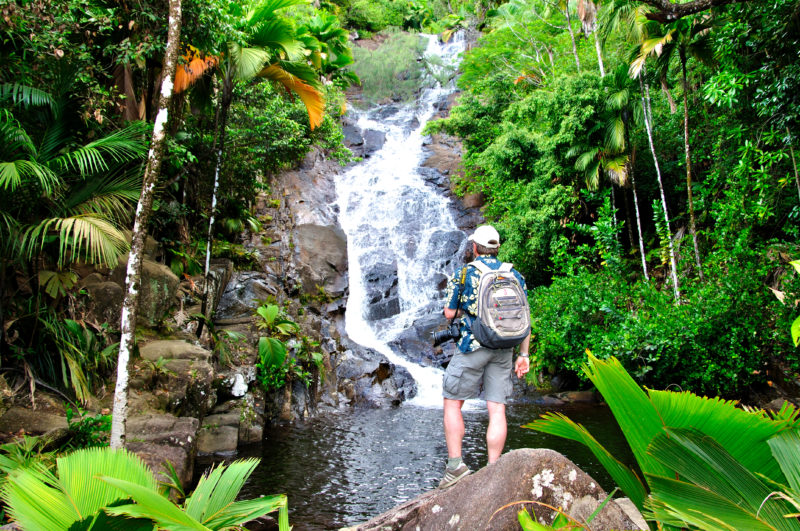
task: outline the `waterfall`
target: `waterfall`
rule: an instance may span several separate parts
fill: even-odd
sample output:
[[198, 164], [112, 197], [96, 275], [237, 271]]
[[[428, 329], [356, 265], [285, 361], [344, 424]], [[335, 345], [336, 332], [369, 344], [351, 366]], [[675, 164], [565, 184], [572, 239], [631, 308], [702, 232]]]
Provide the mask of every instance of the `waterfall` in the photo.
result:
[[[363, 131], [385, 133], [385, 142], [382, 148], [337, 178], [336, 187], [340, 212], [338, 220], [347, 235], [350, 291], [345, 317], [347, 335], [358, 343], [382, 353], [394, 364], [405, 367], [416, 381], [419, 393], [409, 404], [426, 407], [440, 406], [442, 370], [420, 365], [393, 351], [388, 343], [425, 313], [441, 312], [441, 299], [437, 293], [436, 278], [452, 273], [453, 247], [441, 245], [442, 235], [458, 231], [451, 213], [448, 199], [424, 179], [419, 167], [424, 155], [422, 129], [435, 113], [437, 103], [445, 100], [455, 89], [452, 83], [424, 90], [416, 104], [394, 109], [379, 107], [359, 115], [357, 125]], [[396, 298], [388, 303], [392, 307], [388, 317], [377, 316], [366, 283], [375, 271], [394, 273], [396, 269]], [[455, 65], [465, 46], [464, 35], [458, 35], [449, 43], [441, 44], [436, 36], [428, 35], [427, 55], [441, 58], [442, 68]]]

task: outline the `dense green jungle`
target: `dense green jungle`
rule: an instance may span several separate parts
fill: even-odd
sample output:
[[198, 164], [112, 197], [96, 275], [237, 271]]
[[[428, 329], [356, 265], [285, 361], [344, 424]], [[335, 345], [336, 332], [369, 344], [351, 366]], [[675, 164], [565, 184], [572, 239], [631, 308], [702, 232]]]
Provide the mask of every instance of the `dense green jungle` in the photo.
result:
[[[71, 436], [55, 445], [10, 433], [0, 451], [3, 516], [29, 529], [115, 528], [115, 518], [146, 529], [230, 529], [272, 511], [281, 530], [290, 526], [285, 495], [234, 501], [257, 461], [243, 460], [214, 468], [187, 494], [175, 474], [165, 486], [129, 452], [108, 450], [123, 446], [129, 360], [136, 360], [136, 339], [161, 334], [160, 325], [136, 326], [142, 255], [150, 237], [162, 245], [164, 262], [181, 280], [209, 274], [209, 261], [224, 257], [244, 271], [256, 261], [240, 236], [272, 221], [254, 212], [254, 197], [271, 192], [274, 179], [316, 150], [344, 166], [358, 159], [347, 149], [341, 123], [348, 106], [410, 101], [430, 77], [419, 33], [434, 34], [445, 41], [462, 31], [469, 40], [457, 76], [458, 94], [446, 117], [430, 122], [424, 132], [455, 137], [463, 144], [462, 170], [451, 181], [456, 194], [480, 198], [483, 217], [499, 229], [503, 243], [500, 258], [514, 263], [528, 281], [532, 326], [530, 387], [597, 389], [611, 408], [637, 459], [638, 472], [623, 466], [581, 427], [558, 413], [547, 414], [528, 427], [586, 443], [653, 528], [798, 529], [800, 506], [800, 419], [792, 403], [800, 394], [800, 152], [800, 0], [313, 0], [0, 0], [0, 393], [4, 404], [30, 404], [36, 393], [50, 393], [66, 404]], [[268, 300], [253, 312], [260, 320], [258, 382], [271, 392], [319, 377], [322, 359], [285, 301]], [[128, 264], [122, 319], [114, 323], [85, 318], [90, 297], [81, 280], [92, 272], [106, 274]], [[190, 318], [208, 329], [215, 362], [223, 364], [241, 336], [215, 329], [202, 290], [192, 294], [204, 309]], [[546, 527], [522, 510], [518, 519], [523, 530], [572, 526], [566, 517]], [[783, 397], [789, 401], [771, 411], [736, 406], [734, 399], [757, 407]], [[302, 343], [300, 359], [286, 357], [290, 339]], [[74, 486], [90, 470], [91, 489]]]

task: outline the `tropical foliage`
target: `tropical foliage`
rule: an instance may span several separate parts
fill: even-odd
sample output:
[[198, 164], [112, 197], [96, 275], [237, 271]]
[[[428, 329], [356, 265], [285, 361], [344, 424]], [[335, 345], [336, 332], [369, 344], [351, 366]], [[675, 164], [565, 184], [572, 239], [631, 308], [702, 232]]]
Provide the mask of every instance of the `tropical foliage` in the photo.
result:
[[797, 245], [800, 187], [796, 163], [796, 96], [788, 91], [795, 83], [789, 42], [797, 42], [796, 0], [781, 1], [769, 5], [747, 2], [683, 15], [669, 21], [653, 2], [622, 0], [599, 4], [514, 0], [487, 12], [486, 26], [476, 45], [464, 54], [459, 82], [462, 93], [447, 118], [430, 125], [427, 131], [454, 134], [464, 142], [464, 174], [459, 190], [484, 194], [486, 216], [499, 228], [503, 241], [502, 258], [513, 262], [529, 281], [533, 314], [532, 362], [544, 380], [559, 373], [586, 378], [580, 368], [590, 347], [600, 357], [615, 356], [645, 384], [663, 388], [673, 384], [688, 390], [732, 396], [767, 388], [767, 366], [777, 365], [792, 375], [800, 371], [800, 363], [788, 330], [796, 317], [797, 276], [788, 263], [800, 254]]
[[607, 450], [584, 428], [561, 413], [548, 413], [525, 427], [581, 442], [589, 448], [623, 491], [650, 520], [678, 528], [705, 529], [799, 529], [800, 525], [793, 515], [797, 512], [800, 456], [796, 451], [800, 426], [800, 411], [786, 402], [781, 410], [771, 415], [761, 410], [745, 410], [737, 407], [735, 402], [699, 396], [689, 392], [642, 390], [614, 357], [602, 361], [590, 354], [583, 370], [602, 395], [617, 420], [637, 462], [639, 473], [623, 464]]
[[242, 460], [213, 468], [203, 475], [193, 493], [179, 506], [171, 501], [151, 470], [136, 456], [125, 450], [112, 450], [108, 448], [93, 448], [73, 452], [56, 460], [55, 470], [51, 471], [41, 465], [17, 468], [9, 471], [1, 495], [10, 516], [25, 529], [65, 530], [70, 529], [152, 529], [154, 525], [161, 529], [188, 529], [211, 530], [239, 529], [244, 523], [271, 512], [278, 511], [280, 531], [289, 530], [286, 496], [268, 496], [250, 500], [236, 501], [239, 491], [258, 463], [257, 459]]

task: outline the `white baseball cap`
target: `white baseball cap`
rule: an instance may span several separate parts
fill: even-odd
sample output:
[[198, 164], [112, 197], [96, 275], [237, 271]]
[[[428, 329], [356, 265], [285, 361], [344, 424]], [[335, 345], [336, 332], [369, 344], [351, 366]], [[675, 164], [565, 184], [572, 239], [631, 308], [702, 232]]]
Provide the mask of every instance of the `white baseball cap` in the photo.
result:
[[499, 234], [495, 228], [489, 225], [485, 225], [477, 228], [473, 234], [469, 236], [468, 240], [476, 243], [488, 249], [494, 249], [499, 247], [500, 243], [500, 238]]

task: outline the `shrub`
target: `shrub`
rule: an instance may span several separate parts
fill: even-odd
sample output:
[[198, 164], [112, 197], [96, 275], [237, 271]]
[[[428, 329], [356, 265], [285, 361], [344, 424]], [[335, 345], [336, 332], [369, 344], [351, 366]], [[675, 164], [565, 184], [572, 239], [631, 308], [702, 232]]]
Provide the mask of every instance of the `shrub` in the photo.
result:
[[425, 72], [423, 57], [425, 46], [424, 42], [420, 36], [411, 34], [394, 32], [389, 34], [385, 42], [376, 51], [357, 46], [353, 51], [355, 59], [354, 70], [362, 82], [364, 98], [368, 103], [375, 103], [387, 97], [399, 101], [409, 101], [428, 81]]

